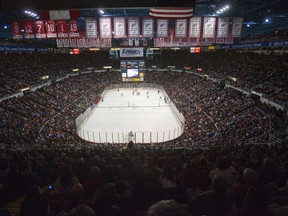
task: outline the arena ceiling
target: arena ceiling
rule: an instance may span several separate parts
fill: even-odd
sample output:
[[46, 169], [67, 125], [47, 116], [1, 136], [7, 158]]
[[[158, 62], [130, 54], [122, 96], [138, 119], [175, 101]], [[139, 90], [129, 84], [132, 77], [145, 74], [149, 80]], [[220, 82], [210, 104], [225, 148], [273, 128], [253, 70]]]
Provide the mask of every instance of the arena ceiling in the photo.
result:
[[[107, 0], [84, 0], [78, 1], [78, 0], [62, 1], [55, 1], [23, 0], [19, 2], [18, 0], [0, 0], [0, 37], [9, 37], [11, 30], [10, 25], [13, 20], [19, 20], [32, 19], [29, 15], [25, 14], [24, 10], [30, 10], [38, 14], [42, 11], [52, 9], [56, 10], [65, 9], [80, 9], [80, 13], [79, 26], [84, 25], [84, 17], [119, 16], [149, 16], [149, 8], [154, 7], [168, 6], [183, 7], [190, 7], [194, 5], [194, 16], [215, 16], [244, 17], [244, 34], [259, 34], [267, 31], [267, 33], [276, 28], [288, 28], [288, 0], [177, 0], [147, 0], [143, 1]], [[225, 11], [221, 14], [217, 14], [216, 12], [228, 4], [230, 9]], [[104, 14], [100, 13], [100, 8], [103, 9]]]

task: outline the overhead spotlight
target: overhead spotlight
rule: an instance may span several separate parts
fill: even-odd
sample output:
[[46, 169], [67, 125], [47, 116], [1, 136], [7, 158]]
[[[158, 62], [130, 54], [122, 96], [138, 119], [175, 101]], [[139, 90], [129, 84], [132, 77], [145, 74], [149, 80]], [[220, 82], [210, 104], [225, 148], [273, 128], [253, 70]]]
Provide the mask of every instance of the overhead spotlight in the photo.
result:
[[220, 9], [220, 12], [223, 12], [223, 9]]
[[4, 26], [4, 29], [7, 29], [7, 26]]
[[227, 10], [224, 6], [223, 11]]
[[99, 12], [102, 16], [104, 13], [105, 12], [101, 9], [99, 9]]
[[30, 15], [33, 14], [29, 11], [26, 13]]
[[229, 6], [227, 5], [224, 7], [227, 9], [229, 9]]
[[265, 19], [265, 22], [268, 23], [269, 21], [269, 19]]
[[250, 27], [250, 24], [247, 24], [247, 27]]
[[24, 29], [21, 29], [21, 32], [24, 32]]
[[25, 12], [26, 13], [28, 13], [27, 9]]
[[218, 11], [215, 13], [220, 14], [220, 12]]

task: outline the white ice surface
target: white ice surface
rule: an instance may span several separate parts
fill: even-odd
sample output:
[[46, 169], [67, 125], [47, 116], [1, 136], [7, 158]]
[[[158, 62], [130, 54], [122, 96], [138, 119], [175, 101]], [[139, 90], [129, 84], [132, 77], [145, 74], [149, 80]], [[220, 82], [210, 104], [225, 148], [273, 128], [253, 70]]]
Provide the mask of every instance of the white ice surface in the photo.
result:
[[[137, 96], [136, 89], [120, 88], [106, 91], [103, 95], [103, 101], [100, 101], [82, 124], [78, 133], [81, 138], [92, 142], [101, 143], [127, 143], [130, 139], [137, 143], [161, 142], [171, 140], [181, 135], [181, 123], [173, 112], [170, 102], [165, 103], [164, 99], [165, 95], [161, 90], [144, 88], [137, 89], [140, 94]], [[133, 136], [127, 136], [131, 130], [133, 132]]]

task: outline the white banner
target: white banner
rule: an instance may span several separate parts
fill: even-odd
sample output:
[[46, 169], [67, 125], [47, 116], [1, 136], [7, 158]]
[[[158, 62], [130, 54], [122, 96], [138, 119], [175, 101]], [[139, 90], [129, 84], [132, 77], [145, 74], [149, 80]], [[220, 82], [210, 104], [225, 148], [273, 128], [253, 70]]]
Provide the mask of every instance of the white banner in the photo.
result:
[[77, 47], [79, 48], [83, 48], [85, 43], [85, 39], [77, 39]]
[[183, 38], [185, 37], [186, 39], [187, 33], [187, 20], [185, 19], [177, 19], [175, 25], [176, 30], [175, 35], [175, 37]]
[[111, 18], [109, 17], [101, 17], [100, 19], [99, 17], [100, 25], [99, 23], [100, 27], [100, 38], [110, 38], [112, 37], [112, 33]]
[[97, 24], [96, 19], [92, 18], [86, 18], [85, 21], [86, 37], [89, 38], [97, 38]]
[[63, 47], [64, 42], [63, 39], [56, 39], [56, 43], [58, 48]]
[[140, 29], [139, 18], [137, 17], [129, 17], [128, 20], [128, 37], [131, 38], [136, 38], [140, 37]]
[[75, 39], [70, 39], [70, 46], [72, 47], [76, 47], [76, 39], [74, 38]]
[[153, 18], [143, 18], [142, 23], [142, 36], [143, 38], [148, 37], [153, 37], [154, 35], [154, 22]]
[[144, 53], [143, 51], [143, 47], [139, 48], [141, 47], [137, 48], [120, 48], [120, 57], [141, 57], [145, 56], [142, 54]]
[[200, 37], [201, 27], [201, 17], [194, 17], [190, 19], [189, 32], [189, 37], [192, 38], [198, 38]]
[[125, 17], [115, 17], [113, 18], [114, 24], [114, 38], [126, 38], [126, 21]]
[[229, 24], [229, 18], [218, 18], [217, 36], [219, 38], [223, 38], [228, 36]]
[[64, 47], [70, 47], [70, 42], [68, 38], [62, 40], [64, 40]]
[[215, 30], [216, 18], [214, 17], [204, 17], [203, 35], [203, 38], [214, 38], [215, 36]]
[[157, 37], [167, 37], [168, 35], [168, 20], [166, 19], [158, 19], [157, 22]]
[[232, 33], [232, 37], [241, 37], [242, 28], [243, 18], [233, 18]]

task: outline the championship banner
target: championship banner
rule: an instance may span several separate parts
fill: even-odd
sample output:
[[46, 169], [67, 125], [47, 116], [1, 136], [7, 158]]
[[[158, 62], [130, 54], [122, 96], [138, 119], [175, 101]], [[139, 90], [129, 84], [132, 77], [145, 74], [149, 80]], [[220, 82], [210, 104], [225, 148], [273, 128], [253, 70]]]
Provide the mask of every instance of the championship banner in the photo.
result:
[[243, 18], [233, 18], [232, 31], [232, 37], [241, 37], [242, 28]]
[[175, 29], [176, 27], [175, 31], [176, 29], [175, 33], [175, 37], [182, 38], [186, 38], [187, 34], [187, 20], [185, 19], [177, 19], [175, 23]]
[[158, 19], [157, 22], [157, 37], [167, 37], [168, 35], [168, 20], [166, 19]]
[[85, 48], [90, 48], [91, 47], [91, 43], [89, 38], [86, 38], [85, 41]]
[[45, 30], [44, 27], [45, 29], [44, 25], [44, 21], [40, 20], [36, 20], [34, 23], [35, 29], [36, 38], [41, 38], [39, 39], [44, 38], [46, 38]]
[[76, 39], [74, 38], [72, 39], [70, 39], [70, 46], [72, 47], [76, 47], [77, 43], [76, 44]]
[[139, 18], [137, 17], [129, 17], [128, 20], [128, 37], [131, 38], [136, 38], [140, 37], [140, 27]]
[[229, 18], [218, 18], [217, 36], [217, 38], [224, 38], [228, 36], [229, 24]]
[[95, 39], [96, 38], [92, 39], [94, 38], [90, 39], [91, 47], [99, 47], [100, 46], [99, 43], [99, 38]]
[[142, 57], [144, 56], [143, 47], [139, 48], [141, 47], [137, 48], [120, 48], [120, 57]]
[[66, 48], [70, 47], [70, 43], [68, 42], [70, 42], [68, 38], [64, 38], [66, 39], [63, 39], [63, 46]]
[[114, 26], [114, 38], [126, 38], [126, 21], [125, 17], [115, 17], [113, 18]]
[[194, 17], [190, 19], [189, 32], [189, 37], [192, 38], [198, 38], [200, 37], [201, 29], [201, 17]]
[[13, 21], [12, 24], [12, 31], [13, 39], [19, 39], [24, 37], [21, 35], [21, 29], [20, 22], [18, 21]]
[[69, 37], [71, 38], [75, 37], [79, 37], [79, 33], [78, 24], [77, 20], [70, 20], [69, 23]]
[[58, 37], [61, 38], [66, 38], [68, 37], [68, 33], [67, 24], [65, 20], [58, 20], [57, 23], [57, 27]]
[[49, 21], [46, 21], [46, 28], [47, 38], [55, 38], [57, 37], [56, 28], [55, 21], [51, 20], [47, 20]]
[[58, 48], [64, 47], [63, 46], [64, 42], [63, 39], [56, 39], [56, 43]]
[[95, 18], [87, 18], [85, 19], [85, 23], [86, 37], [89, 38], [97, 38], [97, 22]]
[[142, 36], [143, 38], [148, 37], [153, 37], [154, 35], [154, 19], [152, 18], [143, 18], [142, 21]]
[[215, 36], [215, 32], [216, 18], [214, 17], [204, 17], [203, 32], [203, 38], [214, 38]]
[[225, 38], [216, 38], [216, 44], [223, 44], [225, 40]]
[[79, 48], [83, 48], [85, 43], [85, 39], [83, 38], [79, 38], [81, 39], [77, 39], [77, 47]]
[[25, 21], [24, 22], [24, 38], [27, 39], [35, 38], [33, 27], [32, 20], [27, 20]]
[[112, 33], [111, 18], [109, 17], [103, 17], [99, 18], [100, 25], [99, 23], [100, 29], [100, 38], [112, 38]]

